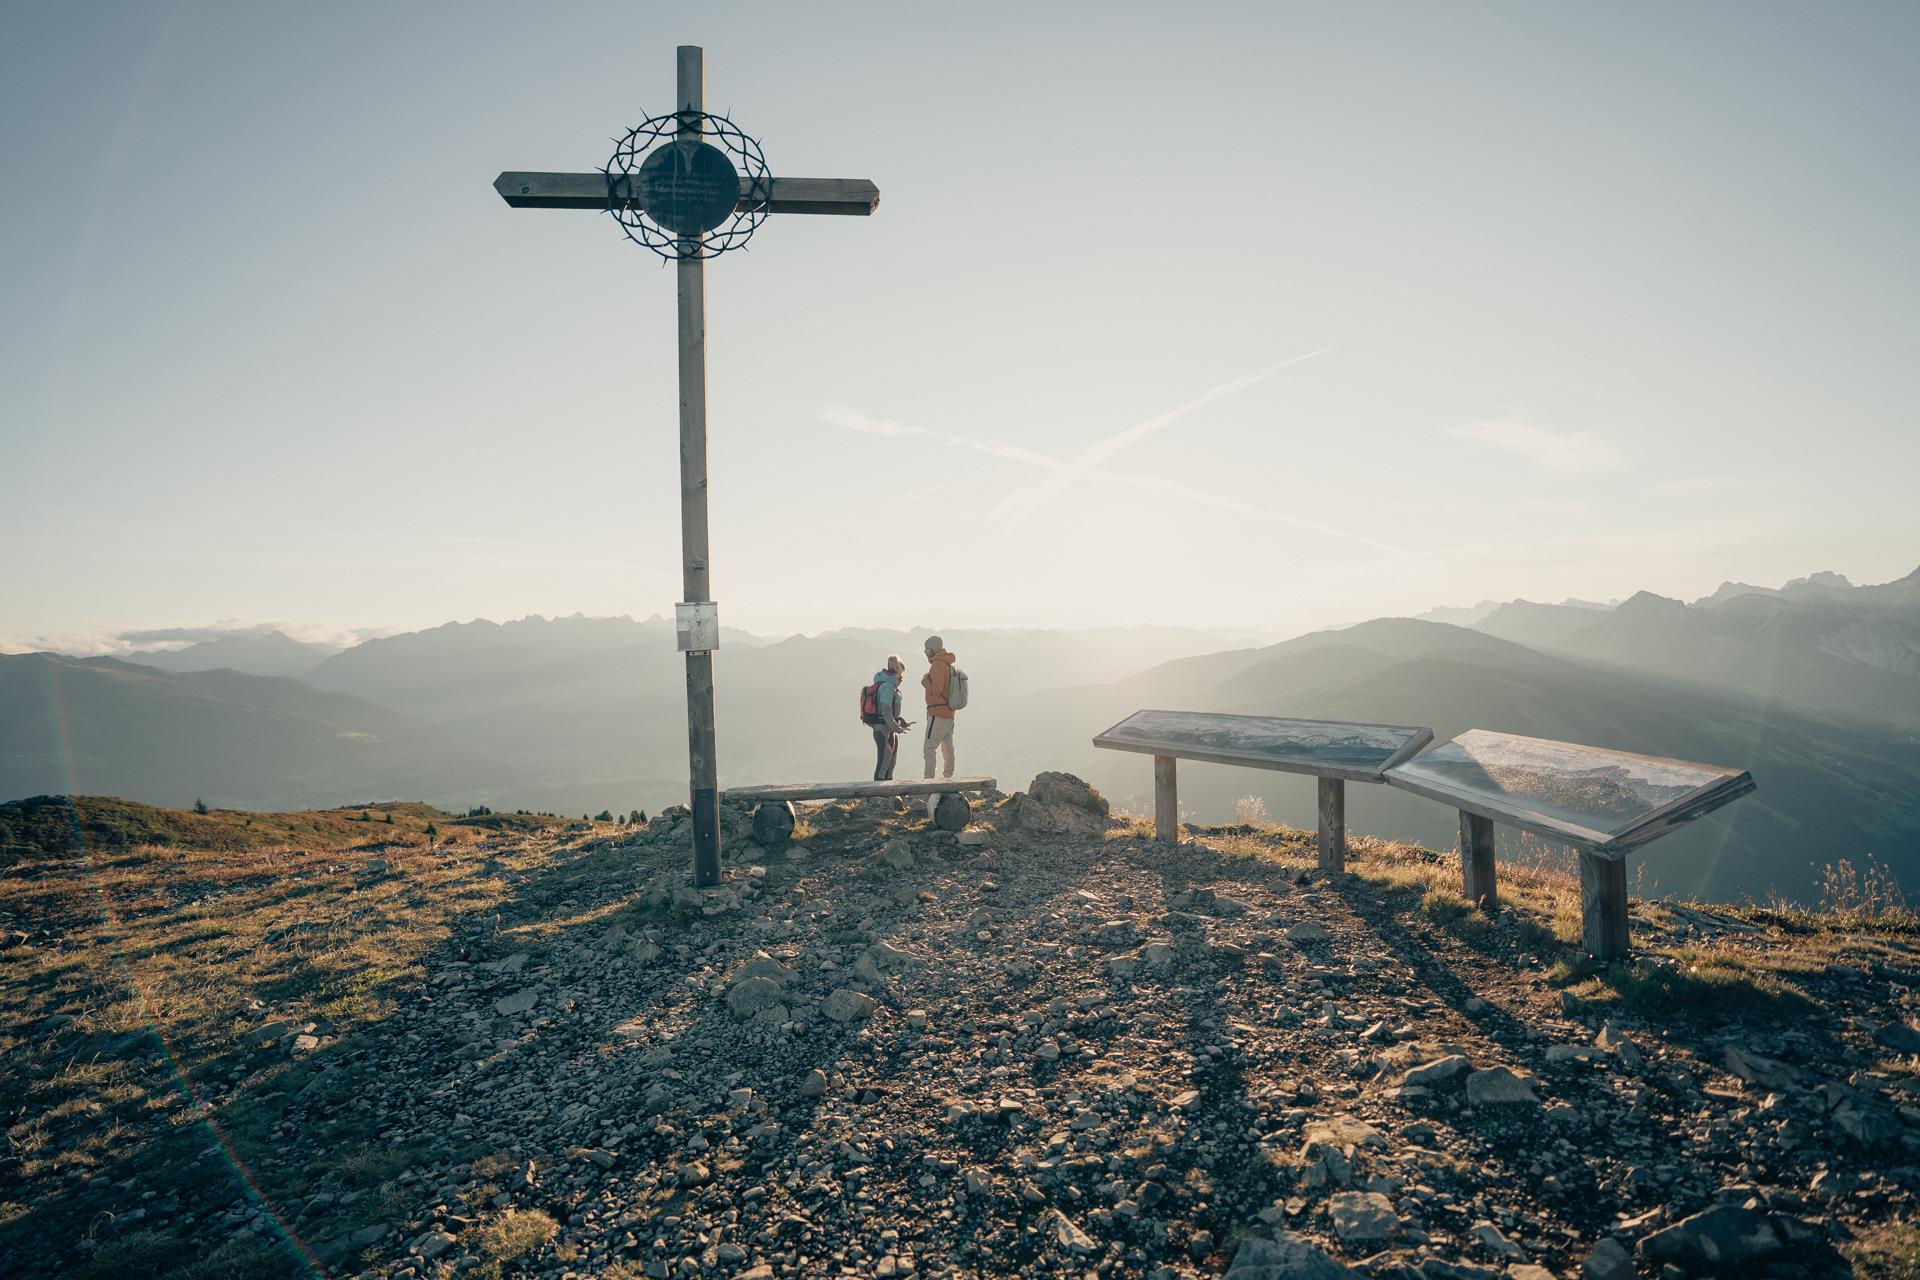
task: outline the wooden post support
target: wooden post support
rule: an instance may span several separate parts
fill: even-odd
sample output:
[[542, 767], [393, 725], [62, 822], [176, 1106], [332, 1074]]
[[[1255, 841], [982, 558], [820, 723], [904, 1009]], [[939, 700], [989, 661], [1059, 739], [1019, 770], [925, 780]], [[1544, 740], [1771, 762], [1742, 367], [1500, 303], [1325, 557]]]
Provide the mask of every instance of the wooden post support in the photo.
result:
[[1318, 778], [1318, 849], [1319, 867], [1322, 872], [1331, 875], [1343, 874], [1346, 846], [1344, 803], [1345, 799], [1344, 780], [1325, 776]]
[[1489, 911], [1497, 907], [1494, 824], [1490, 818], [1469, 813], [1463, 810], [1460, 814], [1460, 851], [1462, 860], [1464, 897]]
[[1155, 837], [1158, 842], [1177, 844], [1179, 837], [1179, 811], [1177, 789], [1177, 763], [1174, 757], [1155, 755], [1154, 760], [1155, 802]]
[[[700, 256], [702, 236], [683, 238], [677, 267], [683, 598], [688, 603], [710, 602], [706, 404], [704, 264]], [[693, 824], [693, 869], [695, 885], [710, 886], [720, 882], [720, 848], [717, 815], [717, 771], [712, 652], [689, 651], [686, 656], [690, 783]], [[704, 71], [702, 50], [695, 45], [677, 48], [677, 112], [696, 113], [704, 111]], [[677, 137], [699, 140], [704, 130], [700, 115], [683, 115]]]
[[1579, 853], [1584, 950], [1597, 960], [1609, 961], [1626, 957], [1629, 947], [1628, 904], [1624, 859], [1606, 858], [1583, 850]]

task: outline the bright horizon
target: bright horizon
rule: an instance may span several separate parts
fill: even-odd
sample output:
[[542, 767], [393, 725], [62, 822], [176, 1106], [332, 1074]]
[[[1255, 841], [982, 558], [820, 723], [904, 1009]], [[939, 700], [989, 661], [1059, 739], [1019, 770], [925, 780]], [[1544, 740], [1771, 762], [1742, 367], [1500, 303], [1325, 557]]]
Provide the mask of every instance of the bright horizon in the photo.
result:
[[777, 174], [873, 178], [882, 200], [872, 219], [778, 217], [708, 271], [714, 584], [723, 623], [770, 636], [847, 627], [1160, 625], [1301, 631], [1488, 599], [1707, 595], [1725, 579], [1771, 586], [1827, 568], [1871, 584], [1920, 564], [1918, 248], [1920, 91], [1905, 64], [1920, 22], [1912, 8], [1311, 9], [1114, 7], [1098, 17], [993, 5], [942, 15], [850, 4], [789, 11], [726, 5], [636, 23], [630, 6], [421, 5], [384, 13], [233, 5], [16, 7], [0, 19], [0, 110], [12, 168], [37, 194], [0, 209], [10, 300], [1, 320], [0, 649], [102, 650], [132, 631], [278, 623], [305, 635], [408, 631], [461, 619], [668, 613], [679, 594], [672, 277], [598, 214], [509, 210], [490, 188], [499, 170], [597, 168], [613, 133], [670, 104], [674, 44], [706, 47], [709, 103], [761, 138]]

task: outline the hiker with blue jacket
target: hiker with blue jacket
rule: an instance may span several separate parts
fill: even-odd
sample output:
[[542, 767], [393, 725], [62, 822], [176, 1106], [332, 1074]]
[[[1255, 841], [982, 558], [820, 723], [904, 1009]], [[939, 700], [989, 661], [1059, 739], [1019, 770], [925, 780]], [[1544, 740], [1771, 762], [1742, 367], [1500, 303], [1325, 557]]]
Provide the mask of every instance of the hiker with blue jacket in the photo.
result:
[[900, 684], [905, 668], [903, 660], [896, 655], [889, 655], [883, 669], [875, 673], [874, 682], [863, 691], [862, 719], [872, 730], [876, 748], [875, 781], [891, 781], [893, 777], [897, 754], [899, 733], [910, 727], [912, 722], [903, 720]]

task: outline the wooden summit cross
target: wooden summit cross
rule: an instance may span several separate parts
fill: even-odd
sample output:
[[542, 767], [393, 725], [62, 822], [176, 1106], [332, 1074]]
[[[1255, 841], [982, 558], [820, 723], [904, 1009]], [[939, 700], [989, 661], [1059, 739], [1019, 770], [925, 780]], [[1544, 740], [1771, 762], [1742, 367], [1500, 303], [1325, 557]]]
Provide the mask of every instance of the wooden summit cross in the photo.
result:
[[698, 46], [677, 48], [677, 121], [673, 141], [652, 152], [637, 173], [503, 172], [493, 185], [505, 201], [514, 208], [585, 209], [645, 216], [673, 248], [678, 282], [678, 352], [681, 497], [684, 600], [676, 606], [679, 645], [686, 657], [694, 880], [700, 886], [716, 884], [720, 876], [712, 651], [718, 644], [717, 608], [710, 598], [708, 515], [704, 270], [708, 234], [739, 212], [868, 215], [878, 206], [878, 188], [869, 180], [788, 178], [739, 173], [725, 152], [707, 141], [709, 116], [705, 111], [703, 52]]

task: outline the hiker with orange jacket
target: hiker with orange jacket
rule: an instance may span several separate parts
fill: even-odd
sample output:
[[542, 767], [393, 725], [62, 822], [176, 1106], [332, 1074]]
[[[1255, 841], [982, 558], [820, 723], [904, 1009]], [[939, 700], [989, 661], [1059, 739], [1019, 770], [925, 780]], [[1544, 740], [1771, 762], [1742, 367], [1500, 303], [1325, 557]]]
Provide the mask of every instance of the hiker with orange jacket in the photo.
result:
[[953, 682], [955, 655], [947, 651], [940, 636], [936, 635], [925, 640], [924, 651], [930, 665], [921, 682], [925, 693], [928, 727], [924, 743], [924, 778], [934, 778], [936, 750], [943, 755], [944, 779], [954, 775], [954, 753], [953, 736], [955, 720], [955, 708], [950, 699]]

